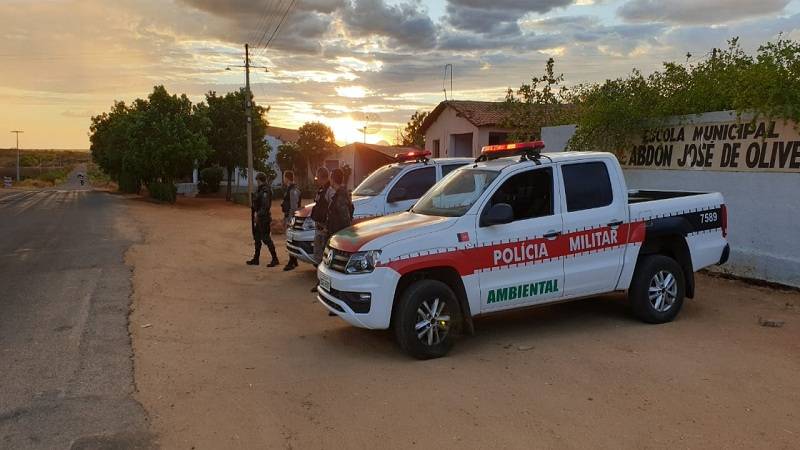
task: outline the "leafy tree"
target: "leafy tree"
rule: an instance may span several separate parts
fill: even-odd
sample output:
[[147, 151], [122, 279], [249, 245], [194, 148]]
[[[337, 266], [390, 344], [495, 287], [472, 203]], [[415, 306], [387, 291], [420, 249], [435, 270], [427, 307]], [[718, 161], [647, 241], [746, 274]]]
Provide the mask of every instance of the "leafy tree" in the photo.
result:
[[[228, 180], [226, 198], [230, 199], [233, 174], [236, 167], [244, 168], [248, 167], [247, 154], [247, 143], [245, 101], [245, 95], [243, 91], [232, 92], [219, 97], [215, 91], [210, 91], [206, 96], [206, 104], [202, 108], [203, 113], [210, 121], [210, 127], [207, 131], [208, 142], [214, 150], [209, 159], [209, 163], [214, 163], [226, 169]], [[254, 170], [266, 170], [265, 161], [271, 150], [264, 138], [268, 124], [265, 117], [269, 109], [253, 104], [253, 116], [252, 129]]]
[[[124, 160], [129, 151], [128, 128], [132, 123], [131, 109], [126, 106], [124, 102], [115, 102], [110, 111], [91, 118], [90, 133], [90, 150], [94, 162], [115, 181], [119, 182], [123, 172]], [[125, 183], [120, 183], [122, 189]], [[137, 186], [133, 191], [139, 191]]]
[[689, 115], [712, 111], [734, 110], [740, 113], [752, 113], [754, 121], [761, 117], [788, 119], [800, 124], [800, 43], [781, 37], [776, 40], [760, 46], [754, 57], [743, 51], [737, 38], [730, 39], [726, 49], [712, 49], [708, 56], [696, 62], [691, 62], [689, 54], [685, 63], [666, 62], [662, 69], [645, 77], [636, 69], [627, 77], [607, 81], [603, 83], [578, 86], [571, 93], [572, 102], [576, 105], [578, 130], [568, 145], [573, 150], [593, 149], [620, 152], [639, 142], [646, 130], [661, 126], [672, 117]]
[[287, 142], [278, 146], [276, 157], [276, 162], [282, 171], [291, 170], [297, 172], [302, 168], [302, 160], [299, 147], [295, 143]]
[[299, 156], [295, 161], [301, 165], [304, 172], [308, 169], [315, 170], [321, 165], [325, 158], [329, 155], [336, 149], [335, 138], [331, 129], [326, 125], [320, 122], [309, 122], [298, 128], [298, 139], [296, 143], [298, 150]]
[[155, 186], [157, 184], [172, 185], [176, 179], [192, 170], [195, 161], [203, 162], [212, 151], [204, 134], [210, 127], [208, 120], [185, 96], [170, 95], [163, 86], [156, 86], [146, 100], [137, 99], [129, 106], [117, 101], [109, 112], [93, 117], [90, 127], [91, 150], [95, 162], [118, 183], [123, 191], [136, 192], [142, 184], [154, 185], [156, 191], [169, 191]]
[[529, 84], [522, 84], [516, 92], [510, 88], [507, 90], [505, 102], [506, 116], [501, 124], [505, 128], [512, 129], [510, 140], [517, 142], [541, 138], [541, 127], [566, 123], [570, 120], [567, 114], [569, 110], [565, 105], [569, 90], [563, 85], [564, 79], [563, 74], [555, 75], [554, 68], [555, 60], [551, 58], [546, 63], [545, 72], [540, 76], [534, 76]]
[[210, 125], [207, 119], [200, 114], [196, 114], [191, 102], [186, 95], [170, 95], [163, 86], [156, 86], [146, 101], [138, 100], [132, 113], [133, 121], [128, 129], [129, 151], [132, 155], [133, 164], [142, 181], [146, 184], [152, 182], [173, 183], [180, 175], [191, 171], [196, 161], [205, 161], [212, 151], [205, 136], [206, 131]]
[[411, 117], [404, 130], [401, 134], [402, 145], [407, 146], [415, 146], [423, 149], [425, 145], [425, 136], [421, 129], [422, 124], [429, 114], [429, 112], [425, 111], [421, 112], [417, 110]]

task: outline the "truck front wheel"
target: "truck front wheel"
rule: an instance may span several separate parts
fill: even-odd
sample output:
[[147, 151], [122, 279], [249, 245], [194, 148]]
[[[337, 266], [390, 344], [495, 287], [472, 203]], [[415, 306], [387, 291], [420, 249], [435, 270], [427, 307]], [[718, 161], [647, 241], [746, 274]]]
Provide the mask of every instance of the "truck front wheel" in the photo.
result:
[[424, 279], [413, 283], [406, 288], [398, 299], [398, 304], [394, 314], [394, 322], [393, 327], [396, 339], [401, 348], [410, 355], [419, 359], [428, 359], [441, 357], [447, 354], [453, 345], [453, 331], [459, 319], [458, 303], [455, 294], [446, 284], [438, 280]]
[[663, 323], [671, 321], [677, 316], [684, 302], [685, 288], [685, 278], [682, 268], [674, 259], [661, 255], [649, 255], [643, 257], [639, 262], [629, 289], [629, 298], [635, 315], [641, 320], [648, 323]]

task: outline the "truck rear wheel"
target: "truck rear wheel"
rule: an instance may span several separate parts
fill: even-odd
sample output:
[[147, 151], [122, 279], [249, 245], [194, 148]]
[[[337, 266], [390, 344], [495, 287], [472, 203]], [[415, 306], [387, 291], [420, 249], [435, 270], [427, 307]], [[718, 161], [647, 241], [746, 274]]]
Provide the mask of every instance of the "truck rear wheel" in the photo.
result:
[[642, 258], [639, 262], [629, 289], [629, 298], [635, 315], [641, 320], [648, 323], [664, 323], [672, 321], [678, 314], [684, 302], [685, 290], [685, 277], [681, 267], [674, 259], [661, 255], [649, 255]]
[[393, 327], [396, 339], [401, 348], [410, 355], [419, 359], [428, 359], [441, 357], [447, 354], [453, 345], [453, 331], [459, 319], [459, 306], [454, 292], [445, 284], [437, 280], [424, 279], [414, 282], [405, 289], [398, 300], [398, 304], [394, 314], [394, 322]]

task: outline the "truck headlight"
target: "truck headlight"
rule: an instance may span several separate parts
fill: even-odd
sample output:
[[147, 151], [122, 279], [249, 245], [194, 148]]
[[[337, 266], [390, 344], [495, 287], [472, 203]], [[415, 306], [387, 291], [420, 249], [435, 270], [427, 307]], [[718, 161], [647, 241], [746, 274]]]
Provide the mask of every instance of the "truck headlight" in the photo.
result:
[[346, 266], [345, 271], [349, 274], [355, 274], [370, 273], [373, 271], [379, 260], [380, 250], [371, 250], [369, 251], [352, 253]]

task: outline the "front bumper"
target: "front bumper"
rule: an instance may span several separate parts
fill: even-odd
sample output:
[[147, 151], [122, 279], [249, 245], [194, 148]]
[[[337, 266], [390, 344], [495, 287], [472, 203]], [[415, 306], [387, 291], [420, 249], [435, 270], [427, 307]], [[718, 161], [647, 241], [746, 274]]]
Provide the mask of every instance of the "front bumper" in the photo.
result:
[[286, 244], [288, 253], [301, 261], [314, 265], [318, 264], [314, 257], [313, 247], [314, 243], [314, 230], [302, 231], [294, 230], [290, 228], [287, 232]]
[[[331, 291], [326, 290], [321, 286], [319, 286], [317, 300], [329, 310], [342, 318], [353, 326], [371, 329], [387, 329], [390, 325], [395, 288], [400, 277], [398, 273], [391, 269], [383, 267], [376, 268], [371, 274], [349, 275], [333, 270], [321, 263], [317, 269], [318, 277], [327, 277], [330, 281]], [[354, 312], [354, 306], [357, 310], [359, 305], [336, 296], [343, 296], [342, 292], [348, 295], [368, 294], [370, 298], [368, 311], [364, 313]]]

